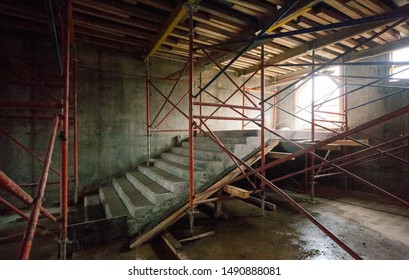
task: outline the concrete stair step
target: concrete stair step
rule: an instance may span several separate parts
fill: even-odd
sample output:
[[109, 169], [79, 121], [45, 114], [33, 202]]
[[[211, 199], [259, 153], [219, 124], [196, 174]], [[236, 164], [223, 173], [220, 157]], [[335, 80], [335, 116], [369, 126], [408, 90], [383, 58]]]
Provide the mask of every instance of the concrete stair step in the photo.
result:
[[121, 200], [114, 188], [110, 186], [99, 187], [99, 197], [101, 201], [102, 206], [104, 210], [106, 219], [107, 218], [112, 218], [122, 216], [130, 216], [130, 214]]
[[[163, 160], [156, 160], [154, 164], [154, 166], [165, 171], [170, 173], [178, 177], [188, 180], [189, 178], [189, 168], [188, 166], [162, 159]], [[194, 177], [195, 177], [195, 181], [205, 179], [206, 175], [206, 173], [204, 170], [195, 168]]]
[[141, 193], [152, 203], [156, 206], [158, 206], [165, 201], [173, 198], [173, 193], [163, 187], [154, 181], [144, 175], [138, 171], [126, 172], [126, 177], [131, 184]]
[[260, 130], [230, 130], [226, 131], [215, 131], [214, 133], [219, 137], [243, 137], [258, 136], [260, 132]]
[[[196, 149], [194, 151], [195, 160], [196, 159], [207, 161], [217, 161], [222, 160], [222, 154], [218, 151], [213, 151]], [[187, 147], [174, 147], [170, 149], [172, 153], [181, 155], [185, 156], [189, 156], [189, 148]]]
[[[212, 141], [210, 142], [202, 142], [194, 143], [194, 149], [213, 151], [219, 152], [223, 150], [216, 144]], [[227, 144], [225, 145], [229, 150], [233, 150], [235, 145], [233, 144]], [[189, 142], [187, 141], [183, 142], [182, 143], [182, 147], [189, 148]]]
[[153, 204], [146, 198], [124, 177], [123, 177], [113, 179], [113, 185], [118, 195], [133, 218], [137, 219], [142, 218], [149, 214], [153, 208]]
[[[195, 158], [194, 164], [195, 168], [204, 170], [207, 174], [209, 178], [210, 177], [220, 174], [223, 171], [224, 167], [223, 163], [221, 160], [217, 161], [213, 160], [199, 160]], [[165, 160], [181, 164], [187, 166], [189, 165], [189, 158], [188, 156], [172, 153], [161, 153], [161, 158]]]
[[[187, 166], [189, 165], [189, 158], [188, 156], [175, 153], [168, 153], [166, 152], [161, 154], [161, 158], [165, 160], [181, 164]], [[211, 165], [213, 165], [218, 163], [221, 161], [209, 160], [200, 160], [195, 157], [194, 164], [195, 168], [205, 170]]]
[[94, 194], [92, 195], [88, 195], [84, 197], [84, 214], [85, 222], [104, 219], [105, 217], [104, 212], [102, 208], [101, 202], [98, 194]]
[[185, 190], [187, 190], [188, 182], [187, 180], [176, 176], [154, 166], [149, 167], [141, 165], [139, 165], [137, 170], [147, 177], [156, 182], [163, 187], [174, 194], [176, 196]]
[[[236, 137], [221, 137], [219, 138], [223, 144], [246, 144], [247, 138], [251, 136], [238, 136]], [[194, 140], [195, 142], [193, 143], [211, 143], [214, 141], [207, 137], [195, 137]]]

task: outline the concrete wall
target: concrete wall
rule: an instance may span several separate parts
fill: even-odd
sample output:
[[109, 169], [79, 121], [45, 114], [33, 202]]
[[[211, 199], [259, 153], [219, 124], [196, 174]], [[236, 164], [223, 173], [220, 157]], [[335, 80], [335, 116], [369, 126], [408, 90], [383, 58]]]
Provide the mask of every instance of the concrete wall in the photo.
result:
[[[360, 105], [396, 92], [400, 90], [398, 87], [402, 86], [406, 87], [409, 86], [409, 81], [391, 82], [388, 78], [383, 81], [375, 84], [382, 87], [368, 87], [350, 94], [348, 100], [349, 114], [349, 125], [353, 127], [371, 120], [398, 109], [409, 104], [409, 90], [380, 100], [355, 109], [352, 108]], [[376, 184], [386, 190], [404, 199], [409, 200], [409, 165], [392, 158], [386, 158], [353, 169], [355, 173]], [[356, 138], [369, 139], [371, 145], [375, 145], [379, 144], [381, 140], [387, 141], [405, 135], [409, 134], [409, 117], [407, 114], [398, 118], [373, 127], [365, 131], [368, 135], [361, 135]], [[384, 77], [389, 75], [389, 67], [385, 66], [356, 66], [347, 68], [347, 75]], [[354, 79], [350, 78], [349, 81], [348, 91], [357, 88], [351, 84], [365, 84], [374, 80]], [[389, 55], [382, 55], [365, 61], [388, 61]], [[409, 161], [409, 153], [406, 148], [406, 153], [398, 155]], [[360, 187], [360, 184], [353, 183], [354, 186]]]

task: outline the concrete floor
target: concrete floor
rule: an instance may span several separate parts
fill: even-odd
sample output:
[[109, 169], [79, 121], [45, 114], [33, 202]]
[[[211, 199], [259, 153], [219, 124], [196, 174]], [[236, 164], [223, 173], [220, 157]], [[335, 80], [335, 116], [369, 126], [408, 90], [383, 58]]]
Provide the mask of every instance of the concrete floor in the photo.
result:
[[[304, 217], [293, 210], [278, 206], [276, 211], [267, 212], [265, 217], [260, 216], [260, 209], [254, 206], [239, 200], [224, 201], [223, 210], [229, 217], [225, 220], [216, 220], [200, 213], [196, 219], [196, 232], [215, 230], [216, 233], [212, 236], [184, 244], [183, 248], [190, 259], [277, 259], [301, 260], [318, 259], [352, 259], [349, 255]], [[394, 205], [382, 198], [357, 192], [341, 194], [337, 192], [324, 192], [314, 205], [308, 202], [308, 196], [294, 194], [294, 198], [323, 224], [364, 259], [409, 259], [409, 211]], [[174, 258], [160, 238], [156, 238], [134, 250], [127, 250], [127, 241], [125, 240], [81, 251], [74, 254], [73, 259], [170, 259]], [[37, 238], [30, 258], [37, 259], [57, 259], [55, 236], [48, 236]], [[0, 237], [24, 231], [25, 222], [15, 222], [15, 216], [4, 217], [0, 217]], [[14, 259], [20, 242], [0, 244], [0, 259]], [[168, 230], [178, 239], [188, 236], [188, 220], [183, 218]], [[275, 199], [274, 194], [269, 194], [270, 199]]]

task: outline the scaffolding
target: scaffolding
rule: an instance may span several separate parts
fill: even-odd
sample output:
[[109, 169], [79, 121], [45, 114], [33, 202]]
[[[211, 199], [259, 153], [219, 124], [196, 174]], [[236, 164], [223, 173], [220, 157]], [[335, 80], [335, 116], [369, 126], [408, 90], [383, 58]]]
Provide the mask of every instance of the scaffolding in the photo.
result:
[[[370, 65], [366, 62], [350, 62], [345, 58], [355, 50], [407, 20], [407, 11], [392, 12], [388, 14], [270, 35], [266, 32], [280, 26], [285, 18], [294, 13], [303, 13], [310, 6], [294, 12], [294, 3], [286, 4], [267, 26], [254, 37], [210, 46], [199, 45], [194, 39], [194, 16], [197, 6], [194, 1], [189, 1], [185, 6], [189, 19], [189, 59], [175, 79], [152, 76], [149, 56], [146, 60], [146, 150], [148, 166], [152, 157], [152, 133], [187, 132], [189, 136], [189, 203], [175, 212], [157, 227], [132, 242], [131, 249], [164, 229], [185, 213], [189, 214], [190, 233], [194, 235], [194, 222], [195, 208], [202, 203], [220, 200], [222, 188], [244, 178], [261, 198], [261, 210], [264, 215], [266, 187], [271, 189], [315, 225], [355, 259], [362, 259], [359, 255], [275, 184], [298, 175], [304, 175], [304, 191], [311, 194], [311, 203], [315, 198], [315, 183], [318, 178], [343, 175], [385, 195], [405, 207], [409, 206], [408, 202], [346, 169], [388, 157], [405, 164], [409, 162], [399, 155], [409, 147], [407, 135], [372, 145], [353, 136], [375, 126], [409, 113], [409, 106], [405, 106], [354, 127], [350, 127], [348, 112], [406, 91], [408, 87], [396, 88], [395, 92], [354, 107], [349, 107], [348, 96], [366, 87], [377, 87], [376, 83], [391, 78], [394, 74], [383, 77], [360, 77], [376, 79], [365, 84], [356, 84], [357, 89], [347, 90], [349, 76], [345, 71], [333, 79], [339, 79], [338, 87], [342, 93], [334, 98], [329, 94], [317, 103], [314, 94], [316, 90], [315, 80], [326, 67], [337, 65], [343, 67]], [[41, 102], [1, 101], [0, 106], [6, 107], [42, 108], [61, 111], [56, 117], [8, 115], [1, 118], [53, 120], [52, 130], [45, 160], [25, 146], [6, 131], [0, 127], [2, 133], [43, 164], [42, 174], [35, 199], [28, 195], [4, 173], [0, 173], [1, 186], [32, 208], [30, 217], [1, 197], [0, 202], [29, 222], [19, 255], [21, 259], [27, 260], [40, 213], [55, 223], [57, 219], [41, 206], [49, 170], [60, 176], [60, 259], [67, 259], [68, 196], [69, 176], [68, 172], [70, 108], [72, 102], [73, 119], [74, 204], [78, 198], [78, 120], [75, 59], [70, 51], [74, 41], [71, 1], [67, 0], [65, 6], [61, 11], [62, 58], [52, 12], [48, 13], [56, 51], [57, 62], [63, 79], [61, 100], [49, 95], [42, 87], [53, 87], [36, 75], [34, 71], [16, 58], [2, 53], [1, 57], [10, 61], [34, 78], [34, 83], [18, 80], [9, 81], [37, 88], [54, 102]], [[380, 21], [392, 23], [325, 63], [316, 61], [316, 51], [322, 46], [311, 44], [311, 63], [267, 63], [264, 41], [312, 32], [363, 25]], [[195, 193], [194, 168], [194, 136], [198, 133], [205, 135], [230, 157], [237, 167], [232, 174], [201, 193]], [[209, 120], [241, 122], [243, 131], [250, 123], [260, 129], [260, 152], [251, 159], [260, 159], [260, 166], [252, 167], [249, 161], [244, 161], [227, 148], [208, 124]], [[284, 136], [276, 128], [279, 124], [277, 117], [278, 110], [310, 125], [310, 143], [303, 145]], [[310, 67], [308, 73], [279, 90], [269, 91], [266, 82], [266, 70], [270, 67], [290, 67]], [[245, 74], [242, 85], [238, 83], [226, 72], [238, 59], [252, 49], [257, 49], [259, 64], [253, 72]], [[292, 113], [279, 106], [309, 80], [312, 80], [311, 104]], [[285, 155], [267, 164], [266, 155], [270, 148], [266, 140], [266, 132], [291, 144], [297, 151]], [[200, 51], [219, 71], [202, 86], [202, 76], [196, 89], [194, 55]], [[315, 151], [338, 141], [348, 141], [365, 148], [349, 154], [347, 148], [343, 156], [331, 160], [329, 149], [325, 156], [321, 156]], [[266, 171], [298, 157], [305, 157], [304, 169], [272, 179], [266, 177]], [[238, 42], [245, 45], [225, 64], [218, 63], [209, 50]], [[208, 88], [223, 74], [236, 88], [224, 101], [210, 92]], [[188, 126], [178, 129], [161, 129], [161, 126], [175, 109], [188, 121]], [[61, 156], [60, 171], [52, 167], [50, 161], [58, 125], [62, 128], [59, 135]], [[335, 99], [341, 99], [342, 113], [323, 112], [320, 107]], [[165, 100], [156, 115], [152, 118], [152, 88]], [[168, 94], [164, 94], [156, 85], [154, 80], [165, 80], [175, 82]], [[187, 83], [188, 89], [175, 103], [170, 99], [181, 82]], [[318, 142], [315, 137], [317, 128], [327, 131], [333, 136]], [[337, 114], [340, 119], [335, 121], [323, 118], [321, 114]], [[222, 108], [230, 109], [234, 116], [215, 114]], [[231, 104], [231, 100], [237, 93], [241, 94], [241, 104]], [[272, 125], [267, 123], [265, 113], [273, 109]], [[258, 74], [260, 86], [254, 87], [247, 86]], [[182, 110], [179, 105], [188, 98], [188, 113]], [[307, 119], [300, 117], [298, 113], [305, 111], [311, 116]], [[214, 102], [202, 102], [205, 94], [212, 98]], [[167, 104], [171, 104], [171, 109], [159, 118]], [[260, 183], [256, 185], [250, 177], [256, 177]], [[204, 115], [208, 108], [214, 108], [212, 113]], [[48, 11], [53, 10], [48, 0]], [[380, 62], [372, 65], [389, 65]], [[187, 72], [188, 78], [185, 82], [183, 78]], [[377, 138], [366, 133], [366, 137]], [[183, 15], [175, 18], [180, 20]], [[210, 197], [217, 193], [217, 197]]]
[[[2, 115], [1, 119], [12, 119], [53, 121], [51, 134], [44, 159], [11, 135], [4, 129], [0, 127], [0, 132], [37, 160], [43, 165], [40, 182], [30, 183], [18, 185], [2, 172], [0, 173], [1, 187], [32, 208], [29, 216], [2, 198], [0, 202], [12, 211], [28, 221], [27, 226], [18, 255], [18, 259], [28, 259], [37, 227], [47, 231], [45, 227], [38, 224], [39, 213], [53, 222], [60, 222], [60, 228], [58, 241], [59, 245], [59, 259], [67, 259], [68, 231], [68, 199], [69, 183], [73, 182], [74, 192], [74, 203], [78, 202], [78, 120], [75, 60], [72, 55], [74, 36], [71, 1], [67, 0], [64, 6], [59, 9], [61, 45], [58, 39], [57, 28], [52, 1], [45, 1], [50, 28], [53, 40], [58, 70], [61, 77], [61, 85], [54, 85], [37, 75], [35, 70], [14, 56], [4, 53], [0, 54], [1, 58], [6, 60], [32, 78], [30, 81], [25, 81], [18, 77], [7, 82], [35, 89], [51, 100], [48, 102], [44, 102], [9, 100], [0, 101], [2, 108], [34, 108], [55, 111], [55, 116], [51, 117], [40, 115], [36, 116], [12, 115]], [[43, 199], [46, 186], [53, 184], [60, 184], [60, 215], [58, 219], [42, 207]], [[61, 127], [57, 137], [60, 141], [60, 171], [50, 165], [58, 127]], [[73, 180], [69, 180], [69, 139], [70, 121], [73, 121]], [[34, 198], [29, 195], [21, 188], [23, 186], [38, 187]], [[47, 182], [48, 174], [50, 170], [60, 177], [59, 182]], [[47, 88], [58, 90], [62, 92], [61, 98], [56, 98], [47, 92]], [[73, 119], [69, 115], [71, 107], [73, 111]]]

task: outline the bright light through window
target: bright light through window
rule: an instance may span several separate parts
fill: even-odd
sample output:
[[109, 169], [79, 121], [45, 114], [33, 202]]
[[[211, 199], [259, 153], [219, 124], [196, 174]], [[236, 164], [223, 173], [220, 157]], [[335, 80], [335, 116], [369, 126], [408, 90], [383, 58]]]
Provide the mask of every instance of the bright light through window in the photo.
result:
[[[391, 68], [391, 74], [395, 74], [391, 77], [391, 81], [396, 81], [399, 79], [409, 79], [409, 65], [396, 65]], [[391, 61], [394, 62], [405, 62], [409, 61], [409, 47], [407, 48], [406, 48], [394, 51], [391, 54]]]
[[[330, 70], [332, 71], [331, 76], [315, 76], [315, 83], [314, 97], [315, 107], [315, 120], [326, 120], [326, 122], [321, 122], [317, 121], [316, 123], [325, 127], [336, 127], [340, 123], [332, 123], [327, 121], [341, 121], [340, 109], [339, 86], [337, 82], [334, 78], [339, 75], [339, 67], [335, 67]], [[311, 79], [301, 87], [297, 94], [296, 103], [297, 103], [296, 110], [298, 117], [311, 121], [312, 117], [311, 113], [312, 91], [312, 79]], [[297, 118], [296, 125], [298, 129], [311, 129], [311, 124]], [[320, 129], [318, 126], [316, 129]]]

